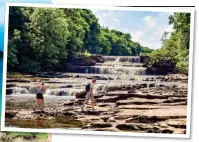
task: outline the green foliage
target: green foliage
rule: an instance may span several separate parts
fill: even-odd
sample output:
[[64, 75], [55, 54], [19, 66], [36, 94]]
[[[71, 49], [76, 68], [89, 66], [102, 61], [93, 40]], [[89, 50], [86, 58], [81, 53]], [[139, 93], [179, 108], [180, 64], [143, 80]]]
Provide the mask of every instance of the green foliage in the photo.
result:
[[68, 49], [68, 50], [72, 50], [76, 52], [81, 52], [83, 50], [84, 40], [85, 33], [89, 30], [89, 26], [87, 22], [85, 20], [81, 15], [81, 13], [85, 11], [78, 9], [63, 9], [67, 20], [68, 25], [69, 25], [68, 29], [70, 33], [68, 36], [69, 36], [68, 40], [68, 44], [66, 45]]
[[[36, 59], [40, 61], [41, 66], [42, 70], [51, 69], [49, 68], [54, 69], [53, 67], [55, 67], [59, 65], [60, 61], [66, 57], [65, 47], [68, 41], [69, 34], [68, 27], [67, 19], [66, 18], [63, 10], [62, 9], [50, 8], [35, 8], [34, 11], [30, 17], [29, 30], [30, 30], [28, 36], [29, 34], [30, 47], [32, 48], [33, 52], [36, 56]], [[31, 62], [34, 63], [31, 65], [35, 66], [40, 64], [39, 63]]]
[[63, 65], [72, 59], [72, 53], [78, 53], [77, 56], [88, 57], [92, 54], [99, 54], [121, 56], [135, 56], [139, 55], [143, 53], [148, 53], [153, 52], [149, 48], [141, 46], [139, 43], [135, 43], [131, 38], [130, 33], [123, 33], [119, 31], [113, 29], [111, 30], [107, 28], [101, 27], [96, 17], [91, 10], [81, 9], [69, 9], [47, 8], [16, 7], [10, 7], [9, 16], [9, 31], [8, 54], [8, 70], [11, 71], [33, 72], [48, 71], [52, 71], [56, 70]]
[[91, 56], [91, 54], [87, 51], [86, 51], [82, 53], [77, 53], [77, 56], [82, 58], [86, 58]]
[[31, 60], [30, 58], [24, 57], [23, 62], [24, 63], [20, 65], [19, 68], [21, 71], [30, 72], [38, 72], [42, 70], [41, 68], [42, 66], [40, 62], [35, 60]]
[[37, 133], [23, 132], [9, 132], [8, 135], [13, 137], [17, 137], [30, 136], [34, 136], [34, 134], [37, 138], [38, 139], [43, 140], [47, 139], [48, 135], [49, 134], [43, 133]]
[[112, 47], [112, 45], [108, 37], [108, 34], [102, 29], [98, 38], [99, 43], [99, 47], [103, 48], [102, 49], [101, 54], [109, 55], [110, 53], [110, 51]]
[[169, 34], [165, 32], [163, 36], [161, 42], [162, 40], [163, 45], [161, 49], [153, 51], [150, 55], [151, 56], [151, 60], [150, 64], [152, 65], [161, 61], [162, 60], [169, 60], [175, 63], [177, 70], [178, 68], [181, 73], [188, 73], [188, 69], [189, 63], [188, 65], [189, 59], [189, 47], [190, 27], [190, 13], [174, 13], [174, 15], [171, 15], [169, 18], [169, 24], [173, 24], [174, 31], [172, 33], [168, 40], [167, 38], [167, 34]]
[[141, 45], [141, 49], [140, 54], [148, 54], [153, 52], [154, 50], [147, 47], [142, 47]]
[[18, 54], [17, 47], [18, 46], [20, 46], [21, 42], [20, 31], [15, 29], [13, 33], [13, 39], [9, 40], [8, 43], [8, 58], [7, 56], [8, 63], [8, 67], [10, 68], [14, 68], [17, 64], [18, 66], [17, 52]]

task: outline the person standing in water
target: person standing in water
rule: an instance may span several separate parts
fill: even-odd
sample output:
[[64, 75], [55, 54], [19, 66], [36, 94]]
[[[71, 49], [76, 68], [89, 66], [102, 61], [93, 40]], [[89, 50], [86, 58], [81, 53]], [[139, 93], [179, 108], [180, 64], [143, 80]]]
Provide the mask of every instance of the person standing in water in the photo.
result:
[[38, 90], [37, 91], [36, 97], [36, 101], [33, 107], [34, 112], [38, 104], [40, 105], [40, 108], [43, 113], [44, 109], [44, 100], [43, 93], [45, 92], [44, 83], [45, 82], [41, 82], [41, 84]]
[[84, 111], [84, 107], [86, 103], [87, 104], [89, 100], [91, 101], [91, 105], [93, 112], [94, 110], [94, 88], [96, 81], [94, 78], [91, 83], [89, 83], [86, 87], [86, 94], [87, 92], [86, 98], [82, 106], [81, 107], [82, 111]]

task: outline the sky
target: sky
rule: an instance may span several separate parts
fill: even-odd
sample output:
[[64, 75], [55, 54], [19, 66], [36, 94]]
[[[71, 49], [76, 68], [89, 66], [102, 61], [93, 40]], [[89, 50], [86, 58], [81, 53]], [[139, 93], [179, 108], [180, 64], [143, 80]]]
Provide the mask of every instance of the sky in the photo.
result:
[[[93, 12], [99, 20], [99, 23], [112, 29], [118, 30], [125, 33], [130, 33], [133, 41], [139, 42], [142, 46], [145, 46], [153, 49], [157, 49], [161, 47], [161, 38], [164, 32], [165, 31], [172, 32], [172, 25], [168, 25], [168, 16], [173, 13], [159, 12], [135, 11], [107, 10], [92, 10]], [[0, 13], [5, 13], [5, 2], [16, 2], [21, 3], [25, 2], [32, 3], [51, 3], [51, 0], [0, 0]], [[0, 26], [4, 24], [4, 16], [0, 16]]]
[[100, 24], [110, 28], [111, 29], [119, 30], [120, 31], [126, 33], [130, 33], [133, 41], [139, 42], [142, 46], [145, 46], [153, 49], [157, 49], [161, 47], [161, 41], [160, 41], [165, 30], [166, 31], [170, 33], [173, 31], [173, 25], [169, 25], [169, 21], [168, 19], [169, 15], [174, 14], [170, 12], [160, 12], [140, 11], [133, 11], [109, 10], [93, 10], [91, 9], [95, 14], [98, 19]]

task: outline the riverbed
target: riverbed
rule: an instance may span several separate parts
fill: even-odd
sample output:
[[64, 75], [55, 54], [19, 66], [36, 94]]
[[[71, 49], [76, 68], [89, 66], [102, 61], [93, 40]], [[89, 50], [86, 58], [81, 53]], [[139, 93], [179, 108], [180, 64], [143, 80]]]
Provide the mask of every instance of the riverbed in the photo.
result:
[[[42, 128], [46, 129], [50, 128], [59, 129], [75, 129], [99, 131], [117, 131], [151, 133], [170, 133], [185, 134], [186, 132], [187, 101], [188, 83], [188, 76], [179, 74], [167, 75], [150, 75], [146, 74], [146, 68], [140, 61], [139, 57], [106, 57], [106, 63], [99, 63], [95, 66], [89, 67], [89, 72], [39, 73], [33, 75], [17, 73], [10, 73], [7, 78], [6, 105], [6, 126], [9, 127], [32, 128]], [[85, 85], [93, 80], [93, 78], [97, 79], [95, 90], [95, 111], [91, 111], [90, 105], [86, 106], [84, 113], [80, 108], [85, 98], [75, 98], [76, 94], [85, 90]], [[41, 81], [45, 81], [46, 91], [44, 95], [45, 101], [45, 112], [43, 113], [39, 111], [35, 112], [32, 111], [32, 107], [35, 101], [37, 87]], [[79, 67], [74, 67], [70, 69], [75, 71]]]

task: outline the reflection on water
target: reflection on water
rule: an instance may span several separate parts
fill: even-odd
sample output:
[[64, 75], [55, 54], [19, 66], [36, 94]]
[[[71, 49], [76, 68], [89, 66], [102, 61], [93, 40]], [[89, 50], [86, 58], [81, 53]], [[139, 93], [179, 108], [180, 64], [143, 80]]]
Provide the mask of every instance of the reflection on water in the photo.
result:
[[[13, 108], [21, 110], [19, 109], [27, 109], [32, 110], [32, 108], [35, 102], [36, 95], [25, 94], [23, 95], [17, 95], [7, 96], [6, 99], [7, 100], [6, 103], [6, 110], [13, 110]], [[45, 107], [48, 108], [54, 108], [58, 106], [59, 106], [60, 102], [61, 101], [65, 101], [70, 99], [74, 99], [74, 97], [62, 96], [63, 97], [49, 96], [44, 96], [45, 100]]]

